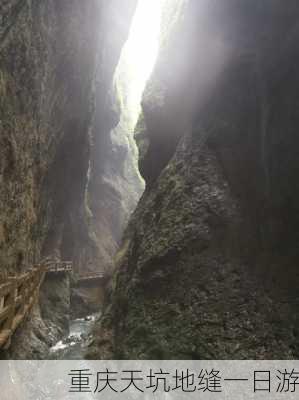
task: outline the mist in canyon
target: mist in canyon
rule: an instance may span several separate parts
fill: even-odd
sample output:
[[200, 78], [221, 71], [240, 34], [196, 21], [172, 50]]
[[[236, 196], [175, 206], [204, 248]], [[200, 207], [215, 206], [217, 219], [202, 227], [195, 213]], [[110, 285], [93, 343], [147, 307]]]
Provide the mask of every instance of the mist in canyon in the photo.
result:
[[298, 211], [299, 197], [298, 118], [297, 105], [299, 78], [297, 71], [299, 31], [298, 27], [299, 7], [296, 1], [188, 0], [89, 0], [3, 0], [0, 6], [0, 356], [5, 359], [293, 359], [299, 356], [298, 289]]

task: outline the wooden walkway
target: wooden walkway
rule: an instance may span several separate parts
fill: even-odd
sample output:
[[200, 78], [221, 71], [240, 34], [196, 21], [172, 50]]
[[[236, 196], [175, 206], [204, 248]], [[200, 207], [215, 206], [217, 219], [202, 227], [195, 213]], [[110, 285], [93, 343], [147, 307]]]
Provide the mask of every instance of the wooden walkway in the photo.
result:
[[[8, 278], [7, 282], [0, 285], [0, 347], [5, 349], [9, 348], [12, 336], [20, 324], [26, 317], [38, 298], [40, 288], [46, 274], [59, 274], [73, 271], [72, 262], [68, 261], [55, 261], [47, 260], [37, 265], [20, 276]], [[93, 281], [100, 281], [104, 279], [104, 272], [92, 273], [85, 275], [80, 275], [75, 278], [77, 283], [87, 283]]]
[[7, 282], [0, 285], [0, 348], [7, 349], [10, 345], [11, 338], [17, 328], [26, 317], [37, 299], [39, 294], [40, 287], [44, 279], [46, 273], [63, 273], [72, 271], [72, 262], [59, 262], [47, 261], [46, 263], [40, 264], [29, 270], [25, 273], [17, 277], [8, 278]]
[[103, 272], [99, 272], [97, 273], [92, 273], [84, 275], [78, 275], [76, 278], [76, 282], [79, 283], [83, 283], [93, 281], [100, 281], [104, 279], [105, 275]]

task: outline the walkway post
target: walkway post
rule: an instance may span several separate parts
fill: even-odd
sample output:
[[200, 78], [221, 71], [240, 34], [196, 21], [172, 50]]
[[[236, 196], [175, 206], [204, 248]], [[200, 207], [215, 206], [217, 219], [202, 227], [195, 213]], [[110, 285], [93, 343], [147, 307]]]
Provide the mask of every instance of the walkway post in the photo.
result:
[[15, 278], [11, 278], [10, 277], [9, 282], [11, 285], [11, 289], [5, 300], [5, 306], [10, 308], [9, 309], [9, 313], [4, 325], [4, 330], [10, 331], [10, 335], [6, 343], [5, 347], [9, 347], [10, 343], [10, 337], [12, 333], [13, 324], [15, 313], [16, 304], [17, 290], [17, 279]]

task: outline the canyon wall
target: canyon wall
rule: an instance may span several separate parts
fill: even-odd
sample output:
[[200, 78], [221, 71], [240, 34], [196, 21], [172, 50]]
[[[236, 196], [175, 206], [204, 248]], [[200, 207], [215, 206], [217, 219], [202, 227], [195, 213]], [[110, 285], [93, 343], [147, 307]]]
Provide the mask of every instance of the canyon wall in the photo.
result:
[[[3, 0], [0, 6], [0, 180], [0, 281], [24, 271], [43, 257], [55, 255], [62, 259], [73, 260], [75, 271], [82, 271], [87, 261], [86, 253], [95, 255], [98, 250], [91, 231], [86, 196], [88, 176], [93, 150], [95, 112], [101, 105], [96, 99], [98, 91], [104, 100], [107, 96], [113, 74], [123, 44], [126, 39], [136, 1], [130, 0], [124, 2], [89, 0], [85, 2], [78, 0], [19, 0], [9, 1]], [[39, 357], [45, 353], [47, 346], [67, 329], [70, 289], [69, 277], [53, 282], [46, 281], [42, 289], [41, 310], [36, 305], [31, 320], [19, 330], [11, 346], [11, 357]], [[98, 79], [104, 82], [101, 88], [96, 88]]]
[[86, 195], [86, 202], [89, 214], [90, 230], [97, 249], [96, 254], [92, 254], [91, 262], [85, 263], [92, 272], [100, 265], [101, 270], [108, 274], [112, 273], [113, 265], [113, 258], [121, 242], [121, 237], [130, 215], [134, 210], [143, 190], [143, 184], [138, 171], [136, 146], [132, 134], [127, 127], [122, 125], [122, 115], [125, 111], [120, 99], [120, 95], [114, 81], [113, 73], [120, 56], [119, 50], [124, 43], [123, 39], [129, 31], [126, 21], [130, 21], [137, 2], [135, 1], [125, 3], [116, 2], [110, 9], [109, 18], [105, 27], [106, 36], [106, 43], [100, 54], [100, 60], [95, 89], [97, 109], [92, 129], [92, 141], [89, 177]]
[[46, 255], [56, 253], [64, 258], [73, 257], [70, 243], [84, 234], [84, 226], [83, 203], [89, 157], [89, 141], [88, 130], [91, 123], [93, 100], [92, 92], [95, 73], [98, 44], [98, 27], [100, 16], [100, 9], [98, 1], [90, 1], [88, 5], [83, 7], [79, 1], [58, 2], [53, 0], [47, 2], [25, 1], [6, 2], [2, 5], [3, 25], [7, 30], [2, 34], [1, 49], [1, 199], [1, 273], [19, 271], [39, 261], [42, 254]]
[[298, 264], [299, 144], [297, 132], [299, 125], [297, 108], [299, 83], [296, 67], [299, 60], [298, 42], [299, 36], [298, 18], [299, 10], [297, 1], [282, 2], [273, 0], [247, 2], [238, 0], [189, 0], [174, 32], [161, 52], [159, 61], [144, 96], [143, 115], [138, 127], [137, 141], [140, 146], [140, 170], [146, 181], [146, 190], [126, 230], [122, 248], [117, 257], [118, 269], [112, 280], [105, 313], [94, 331], [95, 339], [87, 357], [142, 359], [181, 359], [299, 358], [299, 323], [297, 313]]

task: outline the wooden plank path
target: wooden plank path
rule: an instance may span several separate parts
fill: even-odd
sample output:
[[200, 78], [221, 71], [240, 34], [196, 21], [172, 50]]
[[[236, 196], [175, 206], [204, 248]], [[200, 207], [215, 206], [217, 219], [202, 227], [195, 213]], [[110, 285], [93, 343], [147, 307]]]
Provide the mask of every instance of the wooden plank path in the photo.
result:
[[99, 272], [95, 273], [91, 273], [83, 275], [78, 275], [76, 278], [77, 283], [82, 283], [90, 281], [94, 281], [103, 280], [105, 276], [104, 272]]
[[50, 261], [46, 261], [45, 263], [37, 265], [23, 274], [16, 277], [8, 278], [7, 282], [0, 285], [0, 348], [9, 348], [12, 336], [17, 328], [26, 317], [37, 299], [39, 294], [40, 287], [44, 279], [46, 273], [63, 273], [72, 271], [72, 262]]
[[[72, 261], [56, 261], [48, 260], [37, 265], [21, 275], [8, 278], [6, 283], [0, 284], [0, 347], [5, 349], [9, 348], [12, 336], [18, 327], [28, 314], [38, 298], [41, 285], [45, 277], [46, 273], [51, 274], [59, 274], [73, 271]], [[91, 273], [84, 275], [80, 275], [76, 277], [77, 283], [82, 283], [103, 280], [105, 275], [102, 271], [97, 273]]]

